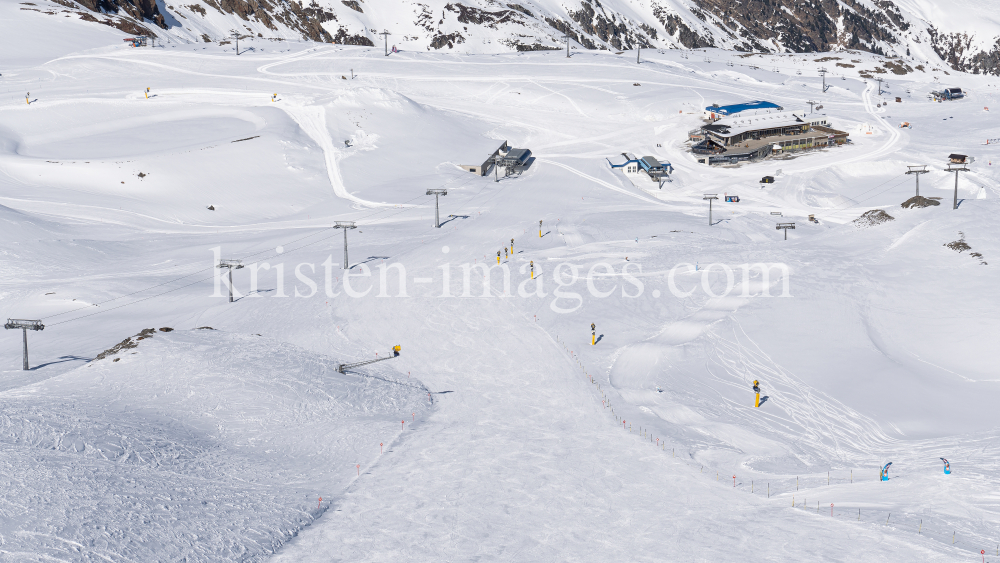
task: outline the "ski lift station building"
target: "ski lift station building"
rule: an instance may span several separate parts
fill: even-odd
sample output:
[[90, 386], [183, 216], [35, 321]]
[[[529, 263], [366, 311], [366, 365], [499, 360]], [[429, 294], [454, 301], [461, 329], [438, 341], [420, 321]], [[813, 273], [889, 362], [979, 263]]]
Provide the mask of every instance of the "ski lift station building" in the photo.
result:
[[774, 154], [839, 145], [847, 142], [848, 133], [831, 128], [826, 115], [792, 111], [772, 113], [747, 112], [713, 122], [703, 126], [700, 132], [701, 141], [691, 148], [697, 161], [704, 164], [734, 164], [741, 161], [755, 161]]
[[783, 111], [784, 108], [772, 102], [757, 100], [722, 106], [716, 104], [706, 107], [703, 115], [706, 120], [713, 121], [734, 116], [741, 113], [750, 111], [755, 112], [761, 111], [768, 112]]
[[506, 141], [502, 141], [498, 147], [495, 140], [465, 148], [462, 162], [470, 163], [457, 165], [468, 172], [482, 176], [489, 174], [493, 167], [498, 165], [519, 173], [528, 167], [533, 159], [531, 159], [531, 150], [522, 148], [511, 148]]
[[503, 141], [498, 145], [493, 141], [487, 140], [485, 142], [467, 145], [460, 157], [458, 166], [468, 172], [481, 176], [485, 176], [492, 170], [496, 157], [502, 153], [508, 152], [509, 148], [507, 142]]

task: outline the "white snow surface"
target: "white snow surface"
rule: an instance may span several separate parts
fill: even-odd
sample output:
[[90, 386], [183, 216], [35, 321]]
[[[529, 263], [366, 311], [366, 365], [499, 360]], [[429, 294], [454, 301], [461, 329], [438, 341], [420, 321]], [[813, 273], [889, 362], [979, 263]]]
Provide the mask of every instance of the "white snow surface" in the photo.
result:
[[[860, 77], [882, 61], [861, 53], [824, 94], [809, 57], [643, 51], [643, 63], [607, 52], [456, 56], [286, 42], [283, 53], [252, 51], [239, 56], [214, 45], [130, 50], [96, 26], [80, 28], [76, 43], [17, 49], [3, 61], [0, 109], [0, 316], [44, 320], [45, 330], [28, 334], [31, 370], [21, 371], [21, 331], [0, 332], [0, 560], [103, 561], [936, 561], [997, 560], [1000, 469], [995, 342], [1000, 335], [998, 197], [995, 147], [998, 86], [989, 77], [916, 71], [879, 85]], [[851, 132], [851, 145], [731, 167], [699, 166], [684, 144], [706, 104], [767, 99], [797, 110], [818, 99], [836, 128]], [[479, 177], [456, 167], [469, 148], [503, 141], [533, 150], [534, 164], [519, 176]], [[609, 167], [626, 153], [654, 156], [676, 169], [664, 187]], [[242, 259], [247, 268], [234, 271], [235, 303], [215, 284], [215, 257]], [[508, 296], [496, 268], [484, 292], [481, 272], [513, 238]], [[940, 206], [903, 210], [914, 190], [910, 164], [929, 164], [919, 188]], [[955, 175], [944, 171], [947, 155], [958, 152], [975, 158], [958, 182], [959, 209], [951, 210]], [[936, 75], [968, 91], [963, 102], [931, 103]], [[147, 338], [98, 361], [96, 355], [144, 329], [164, 327]], [[852, 221], [871, 209], [885, 209], [895, 220], [863, 228]], [[338, 364], [385, 357], [397, 343], [400, 357], [338, 372]], [[349, 221], [350, 288], [341, 269], [345, 221]], [[429, 188], [446, 188], [438, 230]], [[764, 277], [741, 264], [785, 264]], [[719, 193], [710, 227], [704, 194]], [[760, 380], [765, 401], [754, 409], [752, 381]], [[784, 241], [775, 221], [796, 222]], [[35, 18], [22, 37], [48, 30]], [[972, 248], [959, 253], [944, 245], [961, 239]], [[891, 480], [878, 481], [879, 467], [889, 461]]]

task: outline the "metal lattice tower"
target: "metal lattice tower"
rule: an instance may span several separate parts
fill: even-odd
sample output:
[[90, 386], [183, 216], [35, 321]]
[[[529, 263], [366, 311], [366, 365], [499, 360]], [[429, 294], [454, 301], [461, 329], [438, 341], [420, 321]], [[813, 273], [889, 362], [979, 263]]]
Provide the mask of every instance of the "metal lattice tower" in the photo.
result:
[[970, 170], [963, 164], [959, 166], [949, 164], [946, 172], [955, 172], [955, 186], [954, 191], [953, 210], [957, 210], [957, 200], [958, 184], [959, 172], [967, 172]]
[[235, 30], [231, 30], [231, 35], [235, 38], [236, 46], [236, 54], [239, 55], [239, 46], [238, 48], [239, 32], [234, 29]]
[[439, 197], [442, 195], [447, 195], [447, 189], [429, 189], [426, 191], [426, 195], [435, 195], [435, 227], [440, 229], [439, 212]]
[[919, 175], [929, 172], [926, 165], [915, 165], [911, 166], [908, 166], [908, 171], [905, 173], [915, 175], [916, 179], [916, 196], [919, 196]]
[[825, 77], [828, 71], [824, 68], [818, 71], [822, 78], [823, 79], [822, 92], [826, 92], [828, 87], [827, 86], [825, 81]]
[[221, 259], [217, 267], [221, 269], [228, 269], [228, 279], [229, 301], [230, 303], [234, 302], [234, 294], [232, 272], [233, 269], [240, 269], [244, 268], [241, 260]]
[[810, 105], [810, 114], [814, 113], [813, 112], [813, 107], [818, 104], [820, 103], [815, 101], [810, 100], [810, 101], [805, 102], [809, 105]]
[[795, 223], [778, 223], [776, 226], [776, 230], [784, 230], [784, 240], [787, 240], [787, 231], [790, 229], [795, 229]]
[[569, 40], [570, 38], [568, 32], [569, 31], [565, 32], [566, 48], [567, 49], [566, 54], [567, 58], [570, 58], [570, 45]]
[[712, 201], [718, 199], [717, 194], [704, 194], [703, 200], [709, 200], [709, 226], [712, 226], [713, 222], [712, 221]]
[[25, 371], [29, 370], [28, 348], [27, 339], [27, 330], [32, 330], [39, 331], [45, 329], [41, 320], [13, 319], [8, 319], [4, 327], [6, 329], [22, 329], [23, 335], [23, 365], [22, 369]]
[[347, 230], [357, 228], [355, 221], [336, 221], [333, 229], [344, 229], [344, 257], [343, 270], [349, 270], [347, 235]]

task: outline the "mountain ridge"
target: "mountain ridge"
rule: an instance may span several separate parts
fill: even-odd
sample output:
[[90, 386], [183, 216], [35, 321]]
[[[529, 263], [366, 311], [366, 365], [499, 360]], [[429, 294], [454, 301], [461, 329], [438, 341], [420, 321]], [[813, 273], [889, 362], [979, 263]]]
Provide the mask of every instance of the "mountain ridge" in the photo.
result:
[[[291, 0], [188, 0], [187, 4], [158, 0], [51, 0], [63, 13], [73, 10], [84, 20], [105, 24], [132, 34], [145, 33], [163, 40], [219, 42], [230, 41], [233, 30], [245, 37], [278, 40], [301, 40], [372, 47], [384, 42], [379, 32], [390, 31], [391, 42], [406, 50], [456, 50], [470, 54], [562, 49], [568, 37], [571, 48], [618, 50], [641, 48], [697, 49], [714, 47], [733, 51], [765, 53], [814, 53], [856, 50], [909, 59], [916, 64], [945, 64], [954, 70], [980, 74], [1000, 74], [1000, 23], [993, 18], [992, 2], [964, 5], [967, 0], [945, 6], [920, 0], [578, 0], [521, 0], [506, 2], [495, 0], [391, 0], [378, 3], [362, 0], [312, 0], [308, 4]], [[28, 10], [45, 3], [22, 2]]]

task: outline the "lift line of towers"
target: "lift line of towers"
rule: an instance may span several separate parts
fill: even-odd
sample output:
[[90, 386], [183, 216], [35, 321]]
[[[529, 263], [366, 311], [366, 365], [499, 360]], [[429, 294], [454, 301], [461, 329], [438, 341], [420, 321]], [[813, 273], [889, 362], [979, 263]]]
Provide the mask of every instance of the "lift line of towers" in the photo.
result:
[[[29, 369], [27, 330], [39, 331], [45, 328], [41, 319], [8, 319], [4, 326], [5, 329], [22, 329], [23, 335], [23, 359], [22, 368], [25, 372]], [[228, 278], [228, 302], [233, 304], [234, 300], [232, 271], [245, 268], [241, 259], [220, 259], [216, 267], [220, 269], [226, 269]], [[342, 229], [344, 233], [344, 269], [349, 270], [347, 230], [358, 228], [355, 221], [335, 221], [333, 229]], [[347, 369], [393, 358], [399, 356], [401, 346], [395, 345], [390, 356], [349, 364], [338, 364], [338, 371], [342, 373]], [[439, 197], [447, 194], [447, 189], [427, 189], [426, 195], [435, 195], [435, 213], [434, 224], [435, 228], [440, 228], [439, 207]], [[509, 255], [513, 255], [514, 243], [513, 237], [510, 242]], [[539, 220], [539, 237], [541, 238], [543, 221]], [[533, 261], [531, 261], [531, 276], [534, 280], [534, 268]], [[508, 248], [504, 247], [504, 253], [508, 252]], [[498, 251], [498, 264], [501, 251]]]
[[[44, 329], [43, 321], [36, 319], [8, 319], [4, 326], [5, 329], [23, 329], [23, 370], [29, 370], [27, 336], [27, 330], [39, 331]], [[228, 270], [228, 299], [231, 304], [234, 300], [233, 289], [232, 270], [245, 268], [241, 260], [231, 259], [221, 259], [216, 267]], [[344, 270], [349, 270], [347, 230], [358, 228], [355, 221], [336, 221], [332, 228], [344, 230], [344, 255], [343, 266]], [[955, 172], [953, 210], [958, 210], [958, 182], [959, 172], [970, 172], [964, 163], [960, 164], [948, 164], [945, 172]], [[439, 200], [440, 196], [447, 196], [447, 189], [427, 189], [426, 195], [435, 195], [435, 206], [434, 227], [440, 229]], [[909, 166], [905, 174], [915, 176], [916, 184], [916, 196], [919, 196], [919, 175], [930, 172], [925, 164]], [[703, 199], [709, 202], [708, 226], [713, 226], [712, 209], [712, 202], [718, 199], [718, 193], [704, 194]], [[501, 262], [501, 251], [509, 259], [514, 253], [514, 239], [510, 239], [510, 246], [497, 251], [497, 264]], [[795, 222], [781, 222], [776, 224], [776, 230], [784, 230], [784, 240], [787, 240], [787, 231], [795, 229]], [[542, 229], [543, 221], [539, 219], [539, 239], [543, 236]], [[534, 279], [534, 263], [530, 261], [531, 279]], [[395, 346], [393, 358], [398, 356], [399, 346]], [[592, 337], [592, 344], [596, 344], [596, 332]], [[352, 364], [344, 364], [345, 368], [354, 366]], [[149, 87], [145, 93], [148, 98]], [[31, 94], [26, 95], [26, 101]], [[358, 364], [363, 365], [371, 361]]]

